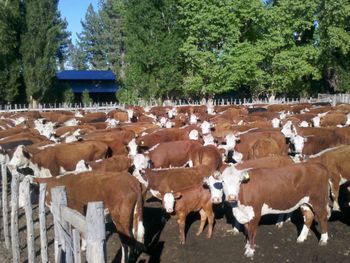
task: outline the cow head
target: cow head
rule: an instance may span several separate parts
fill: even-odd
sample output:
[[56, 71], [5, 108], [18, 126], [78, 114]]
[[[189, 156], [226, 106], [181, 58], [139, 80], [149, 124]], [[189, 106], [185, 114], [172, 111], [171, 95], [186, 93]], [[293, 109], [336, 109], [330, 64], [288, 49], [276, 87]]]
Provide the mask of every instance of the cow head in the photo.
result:
[[223, 191], [223, 187], [222, 180], [214, 177], [215, 176], [209, 176], [205, 181], [205, 182], [209, 187], [211, 195], [211, 200], [213, 204], [218, 204], [222, 202]]
[[80, 160], [76, 165], [75, 172], [80, 172], [91, 171], [92, 169], [84, 160]]
[[273, 128], [278, 128], [280, 124], [280, 120], [277, 118], [275, 118], [271, 121], [272, 123]]
[[287, 116], [287, 114], [283, 111], [282, 111], [279, 116], [279, 119], [282, 120], [286, 118]]
[[222, 173], [220, 177], [222, 181], [223, 189], [223, 191], [226, 197], [226, 200], [230, 202], [234, 202], [238, 200], [238, 197], [241, 183], [246, 183], [249, 179], [249, 175], [247, 170], [238, 170], [232, 165], [226, 168]]
[[301, 154], [302, 154], [302, 153], [304, 146], [304, 145], [307, 140], [307, 138], [305, 138], [299, 135], [295, 135], [297, 136], [292, 136], [290, 140], [291, 142], [294, 146], [294, 153]]
[[289, 138], [293, 136], [294, 134], [292, 128], [292, 123], [291, 121], [287, 121], [282, 128], [281, 131], [287, 139], [288, 138]]
[[196, 124], [197, 122], [197, 116], [193, 114], [191, 114], [190, 119], [190, 124]]
[[174, 125], [174, 123], [170, 121], [167, 121], [165, 124], [165, 128], [172, 128]]
[[204, 142], [204, 146], [207, 145], [215, 145], [214, 138], [212, 135], [213, 134], [206, 134], [208, 135], [204, 135], [203, 138]]
[[23, 145], [19, 145], [21, 146], [18, 146], [14, 153], [12, 158], [8, 164], [8, 168], [12, 171], [16, 169], [16, 167], [21, 167], [28, 166], [30, 162], [31, 155], [25, 150], [25, 146]]
[[148, 168], [150, 159], [149, 158], [149, 157], [142, 154], [136, 154], [133, 160], [133, 164], [135, 168], [136, 171], [140, 171], [145, 169]]
[[176, 108], [174, 107], [168, 111], [167, 114], [168, 114], [168, 118], [171, 119], [175, 117], [176, 115]]
[[314, 127], [320, 127], [320, 122], [321, 120], [319, 115], [317, 116], [313, 118], [312, 117], [312, 122]]
[[309, 127], [309, 126], [308, 122], [304, 121], [302, 121], [299, 125], [299, 127]]
[[236, 134], [230, 133], [225, 136], [226, 145], [231, 149], [233, 149], [235, 147], [236, 143], [237, 140], [238, 142], [240, 138], [235, 135]]
[[163, 197], [162, 198], [163, 206], [165, 209], [167, 213], [172, 213], [174, 210], [175, 200], [180, 198], [181, 197], [181, 193], [179, 192], [175, 192], [177, 193], [170, 192], [172, 193], [165, 193]]
[[120, 122], [114, 119], [109, 118], [104, 122], [107, 122], [107, 128], [113, 128], [117, 127], [117, 126], [119, 123]]
[[[133, 157], [137, 154], [137, 150], [138, 144], [137, 146], [136, 141], [134, 137], [128, 144], [129, 152], [129, 156]], [[141, 141], [141, 145], [142, 143], [144, 141]]]
[[202, 134], [207, 134], [211, 132], [211, 124], [209, 122], [205, 121], [200, 125], [202, 132]]
[[198, 140], [199, 138], [199, 132], [197, 130], [193, 129], [189, 134], [189, 139], [192, 140]]

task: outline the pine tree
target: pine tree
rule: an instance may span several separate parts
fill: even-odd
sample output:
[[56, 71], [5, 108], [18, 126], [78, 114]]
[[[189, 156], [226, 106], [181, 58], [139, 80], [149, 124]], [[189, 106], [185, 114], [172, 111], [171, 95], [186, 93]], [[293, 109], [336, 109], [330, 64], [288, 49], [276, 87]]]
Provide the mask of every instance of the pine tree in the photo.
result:
[[23, 59], [23, 66], [24, 80], [26, 87], [26, 92], [28, 101], [33, 102], [42, 100], [49, 91], [54, 87], [55, 75], [58, 65], [59, 59], [64, 57], [63, 47], [67, 44], [65, 30], [66, 22], [61, 20], [59, 12], [57, 10], [58, 0], [27, 0], [24, 7], [25, 13], [25, 30], [22, 39], [21, 52]]
[[82, 103], [85, 105], [83, 106], [88, 106], [91, 102], [92, 104], [92, 100], [89, 95], [89, 91], [86, 89], [85, 89], [82, 94], [82, 99], [81, 97]]
[[21, 23], [21, 0], [17, 0], [15, 1], [1, 1], [0, 4], [0, 104], [13, 102], [19, 94], [19, 90], [22, 84], [21, 73], [21, 60], [19, 52]]

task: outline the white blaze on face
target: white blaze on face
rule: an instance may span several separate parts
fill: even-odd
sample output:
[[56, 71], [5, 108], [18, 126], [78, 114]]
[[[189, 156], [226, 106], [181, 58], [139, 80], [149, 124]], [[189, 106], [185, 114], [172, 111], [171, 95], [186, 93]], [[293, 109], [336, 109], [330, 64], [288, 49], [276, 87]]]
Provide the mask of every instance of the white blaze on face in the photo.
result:
[[233, 133], [229, 133], [231, 134], [228, 134], [225, 136], [226, 144], [229, 149], [229, 150], [234, 149], [234, 148], [236, 144], [236, 142], [238, 139]]
[[308, 122], [304, 121], [302, 121], [299, 125], [299, 127], [309, 127], [309, 126]]
[[201, 126], [202, 134], [206, 134], [210, 133], [211, 129], [210, 131], [211, 126], [209, 122], [205, 121], [201, 124]]
[[347, 116], [347, 120], [345, 125], [350, 125], [350, 113], [348, 113]]
[[175, 107], [171, 109], [166, 113], [168, 114], [168, 118], [171, 119], [174, 117], [175, 117], [176, 113], [176, 108]]
[[135, 166], [135, 170], [136, 170], [140, 171], [138, 170], [146, 169], [148, 166], [149, 161], [149, 157], [146, 156], [142, 154], [136, 154], [133, 161], [133, 165]]
[[313, 126], [316, 127], [320, 127], [320, 116], [315, 116], [317, 117], [312, 118]]
[[287, 139], [288, 138], [289, 138], [293, 136], [294, 134], [292, 130], [292, 123], [291, 121], [287, 121], [281, 130], [281, 131]]
[[279, 119], [282, 120], [286, 118], [287, 116], [287, 115], [284, 111], [280, 113]]
[[194, 129], [195, 130], [192, 130], [189, 134], [189, 139], [192, 140], [198, 140], [199, 136], [199, 132], [198, 131]]
[[117, 127], [117, 126], [119, 123], [120, 122], [114, 119], [109, 118], [106, 120], [107, 124], [107, 128], [113, 128]]
[[242, 162], [243, 158], [243, 154], [239, 152], [235, 151], [234, 150], [232, 158], [238, 163]]
[[167, 213], [172, 213], [174, 210], [175, 199], [172, 193], [165, 193], [164, 198], [163, 196], [163, 201], [164, 207]]
[[160, 120], [159, 123], [160, 121], [160, 126], [164, 127], [167, 122], [167, 118], [163, 117], [162, 116]]
[[215, 145], [214, 138], [211, 134], [206, 134], [208, 135], [204, 135], [203, 138], [204, 142], [204, 146], [209, 145]]
[[165, 128], [172, 128], [173, 124], [171, 121], [167, 121], [165, 124]]
[[193, 114], [191, 114], [190, 119], [190, 124], [196, 124], [197, 122], [197, 116]]
[[212, 203], [217, 204], [222, 202], [223, 191], [223, 187], [222, 180], [220, 179], [216, 179], [212, 176], [210, 176], [206, 181], [208, 186], [210, 190]]
[[128, 119], [130, 122], [132, 118], [133, 117], [133, 113], [134, 113], [132, 109], [127, 109]]
[[64, 126], [75, 126], [79, 124], [79, 120], [78, 122], [75, 118], [73, 118], [69, 120], [65, 122], [64, 121]]
[[299, 153], [301, 154], [303, 150], [304, 145], [306, 141], [306, 138], [303, 137], [299, 135], [291, 137], [291, 143], [295, 144], [294, 145], [295, 151], [295, 153]]
[[280, 120], [277, 118], [275, 118], [272, 120], [272, 124], [273, 128], [278, 128], [280, 123]]
[[222, 179], [223, 185], [223, 190], [227, 201], [237, 201], [241, 184], [244, 179], [248, 177], [247, 171], [243, 170], [243, 171], [238, 170], [233, 166], [231, 165], [226, 168], [222, 173], [220, 178]]
[[12, 158], [8, 164], [8, 168], [11, 170], [16, 169], [16, 167], [21, 167], [26, 166], [29, 164], [30, 160], [26, 157], [25, 158], [23, 151], [24, 153], [24, 147], [25, 146], [21, 145], [20, 146], [19, 145], [14, 153]]
[[137, 146], [135, 138], [133, 138], [128, 144], [129, 152], [129, 156], [133, 157], [134, 156], [137, 154]]
[[214, 108], [211, 104], [210, 107], [208, 104], [207, 109], [207, 113], [210, 115], [215, 115]]

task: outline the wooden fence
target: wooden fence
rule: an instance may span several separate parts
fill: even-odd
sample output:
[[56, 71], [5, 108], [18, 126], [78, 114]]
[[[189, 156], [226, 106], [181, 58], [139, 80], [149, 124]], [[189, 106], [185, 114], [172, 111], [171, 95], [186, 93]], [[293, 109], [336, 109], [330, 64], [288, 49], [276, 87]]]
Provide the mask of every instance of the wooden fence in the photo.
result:
[[[106, 262], [104, 208], [102, 202], [92, 202], [88, 204], [86, 217], [74, 210], [67, 207], [67, 199], [64, 187], [51, 188], [52, 198], [52, 202], [51, 206], [52, 210], [54, 226], [54, 247], [55, 251], [54, 262], [65, 262], [69, 263], [76, 262], [81, 263], [81, 255], [80, 244], [81, 236], [86, 239], [86, 260], [93, 263], [102, 262]], [[20, 262], [23, 251], [20, 250], [18, 214], [19, 208], [19, 190], [24, 197], [24, 208], [27, 233], [27, 255], [22, 257], [29, 263], [39, 262], [35, 257], [35, 241], [33, 217], [33, 210], [30, 192], [30, 181], [18, 173], [12, 174], [11, 187], [11, 209], [10, 228], [9, 230], [8, 211], [9, 204], [8, 199], [8, 181], [6, 163], [1, 163], [2, 185], [2, 196], [0, 204], [2, 205], [2, 233], [3, 239], [0, 243], [12, 254], [12, 262]], [[41, 262], [45, 263], [49, 262], [46, 222], [45, 200], [46, 192], [46, 184], [40, 184], [39, 203], [40, 248]], [[20, 183], [24, 184], [19, 187]]]

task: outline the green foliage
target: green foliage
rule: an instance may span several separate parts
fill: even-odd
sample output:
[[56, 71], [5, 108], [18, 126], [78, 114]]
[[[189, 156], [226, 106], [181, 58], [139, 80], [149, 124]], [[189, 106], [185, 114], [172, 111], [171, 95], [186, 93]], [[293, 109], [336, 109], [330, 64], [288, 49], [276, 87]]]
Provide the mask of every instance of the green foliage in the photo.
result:
[[68, 88], [64, 91], [63, 96], [63, 101], [66, 103], [70, 103], [70, 104], [74, 103], [74, 94], [72, 89], [70, 88]]
[[89, 95], [89, 91], [86, 89], [85, 89], [82, 94], [82, 95], [81, 99], [83, 104], [86, 106], [91, 105], [89, 104], [93, 102]]
[[20, 0], [15, 1], [0, 2], [0, 103], [12, 103], [19, 94], [19, 89], [22, 83], [21, 80], [21, 69], [19, 49], [20, 43], [20, 32], [21, 28], [20, 11]]
[[116, 97], [119, 102], [122, 103], [130, 105], [138, 103], [137, 102], [139, 97], [140, 97], [137, 93], [132, 90], [127, 89], [123, 88], [120, 88], [116, 93]]
[[60, 56], [63, 60], [64, 47], [67, 43], [66, 38], [67, 34], [64, 31], [66, 26], [66, 22], [61, 20], [57, 7], [58, 1], [46, 0], [28, 0], [24, 2], [25, 29], [22, 38], [21, 52], [23, 60], [23, 74], [26, 87], [27, 100], [42, 100], [48, 92], [50, 88], [54, 88], [55, 75], [58, 65], [57, 61]]

